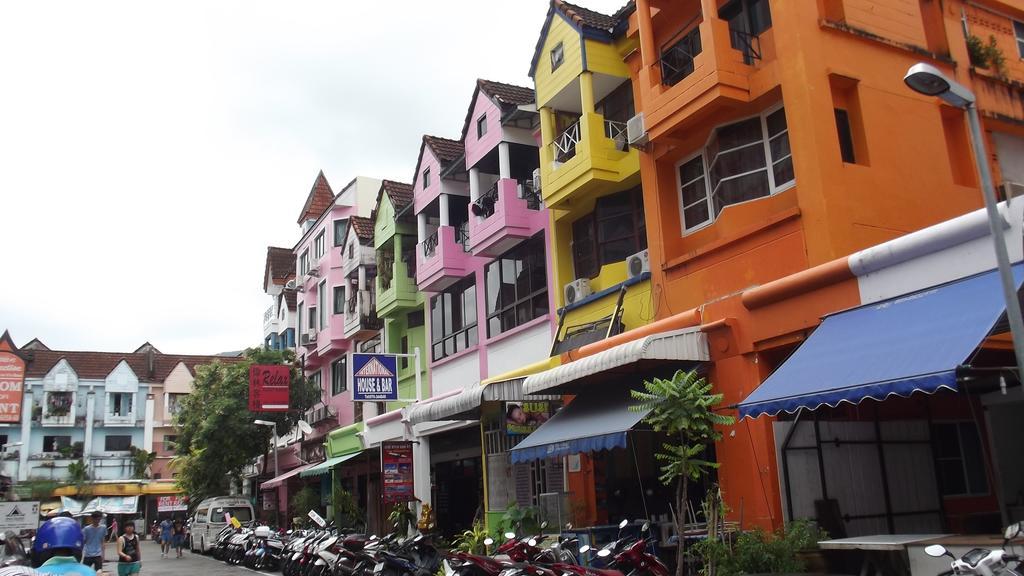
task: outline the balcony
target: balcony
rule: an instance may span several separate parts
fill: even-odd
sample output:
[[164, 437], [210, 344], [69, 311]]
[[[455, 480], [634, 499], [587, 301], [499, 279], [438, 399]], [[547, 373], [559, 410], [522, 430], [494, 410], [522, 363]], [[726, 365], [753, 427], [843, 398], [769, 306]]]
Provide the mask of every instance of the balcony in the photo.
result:
[[460, 226], [458, 229], [452, 226], [442, 226], [417, 246], [416, 254], [417, 262], [416, 278], [419, 289], [428, 292], [440, 292], [472, 271], [475, 256], [468, 251], [469, 239], [468, 226]]
[[342, 248], [345, 252], [342, 265], [344, 277], [354, 277], [358, 272], [360, 265], [369, 268], [375, 267], [376, 263], [374, 255], [374, 249], [370, 246], [357, 245], [354, 256], [349, 259], [346, 246]]
[[263, 325], [264, 337], [274, 333], [278, 332], [278, 321], [273, 304], [265, 311], [264, 316]]
[[469, 248], [472, 254], [479, 256], [495, 257], [500, 255], [522, 240], [531, 237], [544, 227], [548, 215], [542, 210], [539, 192], [534, 190], [532, 181], [517, 181], [513, 179], [501, 179], [490, 189], [479, 197], [469, 221]]
[[337, 413], [335, 408], [329, 405], [319, 404], [316, 406], [306, 411], [304, 415], [304, 420], [309, 424], [313, 426], [329, 421], [337, 421]]
[[[378, 258], [378, 273], [375, 279], [377, 314], [381, 317], [387, 317], [397, 310], [413, 308], [417, 306], [417, 288], [415, 283], [416, 265], [415, 246], [403, 251], [400, 258], [396, 260], [395, 255], [395, 243], [381, 248]], [[411, 244], [411, 239], [404, 236], [395, 239], [396, 245], [406, 241]]]
[[731, 27], [727, 21], [717, 17], [699, 14], [694, 18], [682, 24], [668, 40], [656, 48], [658, 53], [649, 57], [650, 63], [640, 70], [637, 110], [644, 110], [644, 124], [649, 140], [655, 141], [669, 132], [686, 129], [682, 124], [699, 112], [703, 118], [720, 108], [751, 102], [779, 85], [775, 61], [774, 35], [771, 27], [756, 36]]
[[628, 179], [639, 179], [639, 153], [626, 145], [625, 123], [606, 120], [600, 113], [584, 113], [579, 120], [558, 134], [543, 153], [541, 166], [543, 203], [549, 208], [560, 208], [568, 198], [609, 192]]
[[129, 413], [122, 414], [112, 413], [105, 413], [103, 419], [103, 426], [136, 426], [136, 417], [133, 411]]
[[359, 290], [353, 292], [346, 302], [344, 318], [344, 333], [346, 338], [353, 339], [363, 339], [377, 332], [383, 327], [383, 323], [377, 316], [373, 299], [373, 292], [366, 290]]

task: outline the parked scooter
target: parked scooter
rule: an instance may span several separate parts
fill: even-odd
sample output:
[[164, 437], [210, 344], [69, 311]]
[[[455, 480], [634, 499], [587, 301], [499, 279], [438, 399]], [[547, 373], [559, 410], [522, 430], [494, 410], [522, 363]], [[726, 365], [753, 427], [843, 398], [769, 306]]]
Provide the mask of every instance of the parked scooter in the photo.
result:
[[[980, 548], [972, 549], [958, 559], [942, 545], [936, 544], [925, 547], [925, 553], [936, 558], [947, 556], [953, 559], [950, 570], [942, 573], [938, 576], [956, 575], [961, 576], [971, 575], [982, 576], [1024, 576], [1021, 566], [1022, 560], [1021, 556], [1005, 552], [1006, 545], [1013, 539], [1024, 536], [1024, 525], [1018, 522], [1010, 525], [1005, 529], [1002, 549], [992, 551]], [[1009, 564], [1015, 565], [1011, 570]]]
[[[622, 532], [629, 523], [624, 519], [619, 525], [619, 533], [616, 539], [596, 552], [596, 556], [603, 561], [599, 566], [592, 568], [576, 565], [560, 565], [559, 569], [577, 576], [615, 576], [623, 573], [632, 576], [669, 576], [669, 570], [657, 557], [648, 551], [649, 546], [656, 540], [649, 535], [650, 525], [645, 522], [641, 528], [641, 537], [623, 536]], [[591, 549], [586, 545], [580, 548], [580, 555], [587, 554]]]

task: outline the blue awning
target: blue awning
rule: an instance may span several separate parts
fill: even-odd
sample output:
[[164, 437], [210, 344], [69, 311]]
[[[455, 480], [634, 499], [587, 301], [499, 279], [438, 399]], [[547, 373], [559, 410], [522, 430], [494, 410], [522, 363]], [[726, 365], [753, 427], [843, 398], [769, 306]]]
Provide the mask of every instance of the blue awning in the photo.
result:
[[[997, 271], [995, 270], [828, 316], [795, 353], [738, 406], [740, 417], [749, 417], [795, 411], [801, 408], [814, 409], [823, 405], [834, 406], [842, 402], [857, 403], [867, 398], [881, 400], [891, 395], [906, 396], [916, 391], [932, 393], [942, 388], [957, 390], [956, 371], [991, 332], [1005, 311], [1004, 299]], [[1017, 264], [1013, 270], [1018, 289], [1024, 272], [1024, 266]]]
[[530, 460], [625, 447], [627, 441], [626, 434], [648, 413], [629, 411], [629, 406], [635, 402], [629, 397], [629, 388], [619, 387], [608, 390], [593, 390], [578, 396], [511, 450], [511, 459], [514, 464]]

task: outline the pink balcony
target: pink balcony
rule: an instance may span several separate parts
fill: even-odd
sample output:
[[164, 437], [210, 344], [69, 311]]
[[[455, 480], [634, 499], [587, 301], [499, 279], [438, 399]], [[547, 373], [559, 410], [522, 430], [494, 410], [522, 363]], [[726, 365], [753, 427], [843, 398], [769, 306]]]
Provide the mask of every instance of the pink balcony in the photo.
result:
[[547, 216], [542, 207], [539, 194], [533, 190], [532, 182], [519, 182], [513, 179], [501, 179], [487, 192], [483, 193], [472, 208], [473, 212], [469, 222], [469, 248], [473, 255], [495, 257], [500, 255], [522, 240], [531, 237], [544, 227]]
[[428, 292], [440, 292], [472, 271], [474, 257], [468, 250], [468, 231], [458, 231], [453, 226], [441, 226], [424, 241], [417, 245], [417, 262], [416, 281], [420, 290]]

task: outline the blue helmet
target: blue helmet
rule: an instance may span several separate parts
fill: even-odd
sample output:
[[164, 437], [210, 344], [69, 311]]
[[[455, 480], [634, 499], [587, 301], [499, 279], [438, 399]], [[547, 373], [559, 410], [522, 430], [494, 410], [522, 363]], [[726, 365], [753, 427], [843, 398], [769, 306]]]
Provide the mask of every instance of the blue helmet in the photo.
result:
[[47, 521], [39, 528], [33, 546], [33, 551], [37, 553], [43, 553], [57, 549], [71, 549], [77, 554], [81, 552], [84, 540], [83, 531], [79, 523], [72, 518], [58, 517]]

